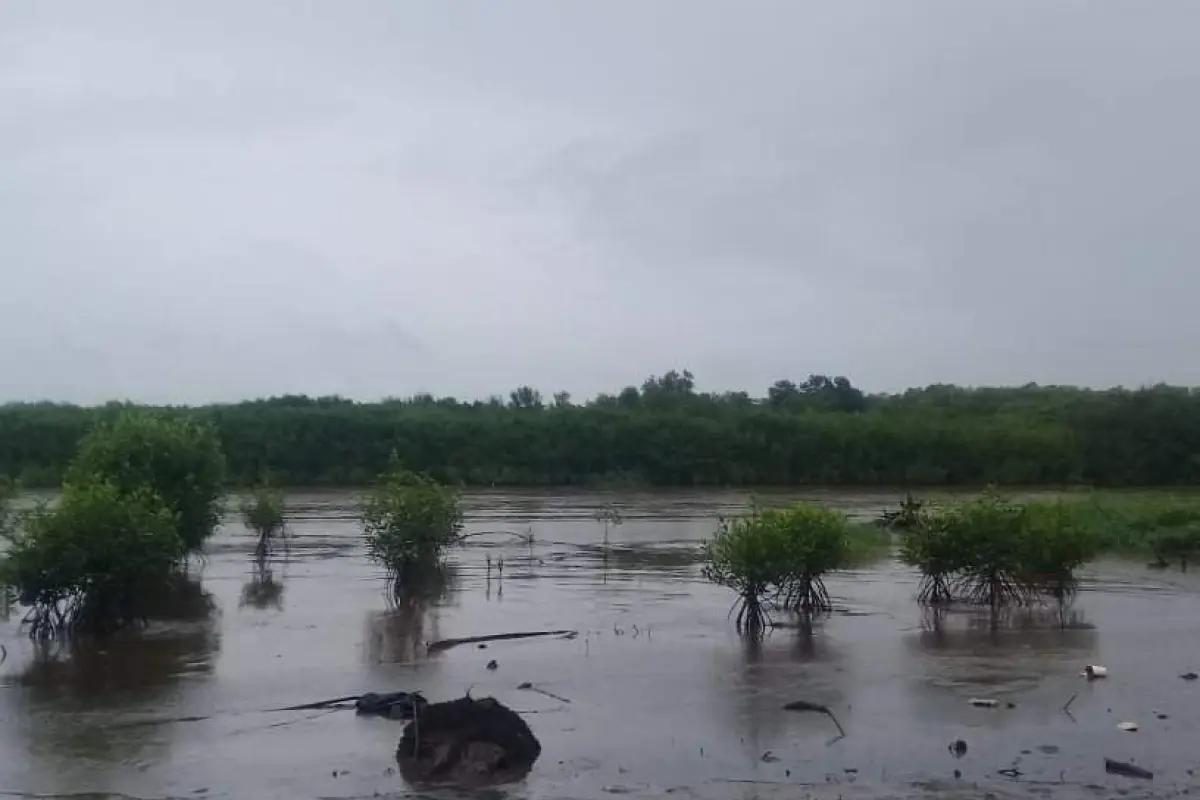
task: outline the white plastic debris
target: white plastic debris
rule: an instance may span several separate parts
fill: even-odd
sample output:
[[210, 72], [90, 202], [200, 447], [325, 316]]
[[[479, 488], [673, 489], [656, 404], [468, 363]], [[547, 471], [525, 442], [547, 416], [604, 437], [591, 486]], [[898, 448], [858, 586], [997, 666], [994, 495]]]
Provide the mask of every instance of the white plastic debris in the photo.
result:
[[1122, 731], [1131, 732], [1135, 732], [1139, 730], [1139, 725], [1135, 722], [1120, 722], [1117, 727]]
[[970, 698], [968, 702], [971, 706], [992, 708], [998, 706], [998, 701], [994, 699], [982, 698]]
[[1107, 677], [1108, 671], [1106, 667], [1097, 665], [1089, 665], [1085, 667], [1082, 675], [1086, 676], [1089, 680], [1093, 680]]

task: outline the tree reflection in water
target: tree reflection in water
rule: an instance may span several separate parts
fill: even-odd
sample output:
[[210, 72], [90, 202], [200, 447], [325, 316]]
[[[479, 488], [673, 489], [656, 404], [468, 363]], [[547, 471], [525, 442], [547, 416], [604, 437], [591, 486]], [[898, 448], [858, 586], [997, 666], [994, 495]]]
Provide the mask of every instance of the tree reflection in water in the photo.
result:
[[440, 638], [438, 610], [442, 602], [453, 589], [458, 579], [457, 569], [453, 565], [443, 564], [414, 572], [388, 584], [388, 610], [367, 613], [366, 658], [371, 664], [386, 664], [407, 663], [422, 660], [426, 657], [426, 642]]

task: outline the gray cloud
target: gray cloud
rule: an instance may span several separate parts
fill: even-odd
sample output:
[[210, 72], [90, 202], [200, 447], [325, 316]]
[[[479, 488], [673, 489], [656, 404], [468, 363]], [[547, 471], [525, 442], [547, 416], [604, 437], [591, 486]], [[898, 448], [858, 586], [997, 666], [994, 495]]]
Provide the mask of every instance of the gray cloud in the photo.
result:
[[1200, 135], [1200, 7], [1185, 3], [957, 2], [838, 4], [809, 2], [423, 3], [10, 4], [0, 14], [0, 310], [0, 398], [207, 400], [286, 392], [486, 395], [525, 382], [587, 396], [678, 365], [692, 368], [704, 388], [761, 390], [777, 377], [843, 371], [869, 390], [931, 382], [1200, 383], [1200, 363], [1193, 356], [1200, 233], [1189, 217], [1200, 204], [1200, 167], [1191, 152]]

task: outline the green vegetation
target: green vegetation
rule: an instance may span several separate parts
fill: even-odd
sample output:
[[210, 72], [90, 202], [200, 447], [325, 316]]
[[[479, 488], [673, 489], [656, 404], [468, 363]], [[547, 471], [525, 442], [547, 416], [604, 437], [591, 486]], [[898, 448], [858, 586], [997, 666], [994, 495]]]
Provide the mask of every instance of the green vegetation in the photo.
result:
[[[577, 485], [615, 481], [659, 485], [755, 485], [956, 486], [1009, 485], [1184, 486], [1200, 483], [1200, 390], [1160, 386], [1141, 390], [1095, 391], [1062, 387], [971, 389], [937, 385], [893, 395], [864, 395], [844, 379], [815, 376], [801, 383], [778, 382], [760, 399], [744, 393], [700, 393], [690, 373], [670, 373], [578, 405], [561, 393], [549, 404], [531, 387], [521, 387], [508, 398], [471, 403], [426, 395], [369, 405], [336, 398], [285, 397], [230, 405], [158, 409], [166, 418], [189, 418], [213, 428], [228, 459], [230, 482], [249, 487], [268, 471], [277, 485], [368, 485], [394, 450], [407, 466], [444, 483], [478, 485]], [[0, 406], [0, 471], [30, 487], [57, 485], [81, 438], [95, 422], [113, 420], [128, 409], [118, 404], [89, 409], [48, 403]]]
[[1030, 603], [1044, 596], [1064, 601], [1076, 588], [1075, 570], [1103, 553], [1154, 553], [1160, 567], [1176, 559], [1185, 570], [1189, 559], [1200, 553], [1200, 502], [1185, 498], [1108, 495], [1092, 495], [1017, 503], [990, 491], [976, 500], [942, 505], [906, 503], [911, 513], [902, 516], [884, 515], [904, 531], [900, 559], [921, 571], [923, 578], [917, 599], [931, 605], [958, 600], [995, 607]]
[[[706, 579], [735, 591], [738, 597], [736, 625], [739, 631], [758, 636], [770, 625], [767, 609], [773, 606], [806, 614], [831, 610], [831, 601], [822, 579], [823, 574], [848, 566], [866, 550], [861, 530], [851, 526], [844, 514], [812, 504], [798, 504], [787, 508], [753, 509], [747, 516], [721, 521], [715, 536], [705, 544], [707, 563], [704, 569]], [[873, 532], [866, 537], [877, 538]]]
[[84, 484], [98, 480], [107, 482], [120, 491], [132, 494], [148, 492], [157, 496], [175, 516], [178, 534], [188, 552], [198, 551], [220, 521], [224, 462], [218, 438], [208, 426], [188, 418], [155, 413], [123, 412], [112, 421], [101, 423], [83, 439], [77, 455], [67, 471], [67, 482]]
[[255, 490], [251, 497], [243, 501], [240, 507], [242, 519], [247, 528], [256, 533], [258, 538], [255, 550], [255, 559], [261, 563], [270, 555], [275, 541], [281, 538], [286, 542], [286, 524], [283, 492], [262, 485]]
[[222, 459], [215, 435], [189, 419], [126, 411], [92, 431], [82, 442], [56, 504], [42, 503], [31, 511], [13, 516], [4, 511], [0, 531], [8, 542], [0, 564], [0, 584], [14, 588], [20, 603], [30, 608], [24, 620], [32, 636], [40, 639], [68, 633], [105, 633], [158, 616], [210, 608], [210, 600], [198, 586], [181, 579], [189, 553], [199, 549], [219, 521]]
[[460, 540], [462, 516], [457, 492], [424, 476], [405, 469], [394, 459], [391, 468], [380, 477], [376, 485], [363, 504], [361, 515], [369, 558], [387, 569], [391, 579], [397, 582], [397, 586], [413, 577], [413, 573], [439, 566], [444, 549]]
[[31, 635], [41, 639], [68, 632], [104, 633], [148, 618], [152, 600], [166, 590], [174, 568], [184, 555], [184, 546], [178, 534], [175, 519], [169, 508], [156, 496], [146, 491], [129, 491], [104, 482], [65, 485], [60, 501], [53, 509], [42, 505], [27, 516], [16, 530], [8, 532], [9, 548], [0, 567], [0, 583], [17, 588], [20, 603], [32, 608], [27, 620]]

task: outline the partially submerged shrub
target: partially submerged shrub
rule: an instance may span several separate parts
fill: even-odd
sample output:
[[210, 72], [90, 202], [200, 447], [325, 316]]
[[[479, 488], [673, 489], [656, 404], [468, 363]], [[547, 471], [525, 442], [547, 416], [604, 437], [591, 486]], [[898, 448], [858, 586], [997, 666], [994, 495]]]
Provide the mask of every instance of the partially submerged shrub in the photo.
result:
[[286, 525], [284, 499], [282, 492], [264, 486], [257, 489], [249, 499], [243, 501], [240, 509], [243, 521], [248, 528], [257, 534], [258, 538], [255, 550], [255, 557], [260, 562], [266, 559], [271, 552], [275, 541], [282, 538], [286, 545]]
[[978, 499], [945, 507], [923, 510], [914, 527], [905, 534], [900, 560], [920, 570], [923, 576], [917, 599], [924, 604], [938, 604], [958, 599], [995, 608], [1026, 603], [1045, 593], [1062, 601], [1075, 590], [1074, 571], [1098, 552], [1099, 541], [1070, 504], [1061, 501], [1015, 504], [991, 492]]
[[100, 479], [130, 497], [146, 491], [157, 495], [175, 517], [178, 534], [188, 552], [198, 551], [220, 521], [224, 460], [217, 437], [211, 428], [188, 418], [141, 411], [123, 413], [110, 423], [98, 425], [84, 440], [67, 474], [67, 483], [85, 483]]
[[394, 579], [415, 568], [436, 566], [446, 547], [459, 541], [462, 524], [462, 515], [457, 492], [439, 484], [427, 477], [404, 469], [394, 462], [392, 468], [381, 477], [362, 507], [361, 515], [369, 557], [386, 568]]
[[918, 592], [918, 602], [934, 605], [948, 602], [952, 599], [951, 584], [962, 565], [963, 558], [959, 547], [951, 537], [947, 516], [940, 508], [923, 508], [903, 537], [900, 552], [900, 561], [918, 569], [922, 575], [922, 579]]
[[904, 500], [900, 504], [898, 509], [894, 511], [884, 510], [876, 520], [876, 525], [900, 531], [906, 531], [911, 530], [919, 526], [922, 520], [922, 510], [927, 506], [924, 502], [915, 498], [911, 492], [906, 492]]
[[823, 574], [847, 566], [851, 553], [851, 528], [845, 515], [832, 509], [810, 504], [798, 504], [791, 507], [764, 513], [762, 520], [777, 527], [784, 543], [784, 572], [779, 582], [779, 594], [783, 607], [806, 613], [832, 610], [832, 604], [822, 579]]
[[106, 633], [149, 618], [154, 600], [169, 586], [174, 568], [185, 553], [177, 532], [175, 515], [157, 496], [146, 490], [123, 490], [106, 481], [66, 484], [57, 507], [43, 505], [26, 515], [19, 526], [8, 534], [10, 546], [0, 567], [0, 582], [14, 586], [21, 604], [31, 607], [26, 619], [31, 635], [40, 639], [71, 632]]
[[738, 594], [736, 624], [739, 631], [758, 636], [770, 623], [767, 611], [771, 603], [779, 603], [782, 607], [806, 613], [831, 609], [831, 601], [822, 579], [824, 573], [847, 566], [854, 551], [851, 528], [844, 514], [814, 505], [799, 504], [783, 509], [754, 509], [745, 517], [721, 521], [715, 535], [705, 546], [707, 562], [703, 572], [707, 579], [734, 590]]
[[1033, 591], [1047, 594], [1061, 601], [1074, 593], [1077, 582], [1074, 571], [1099, 554], [1101, 540], [1078, 512], [1079, 508], [1062, 500], [1046, 502], [1031, 502], [1024, 505], [1025, 525], [1021, 559], [1024, 583]]

